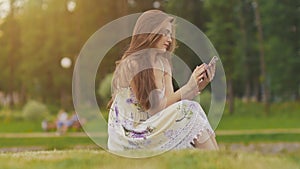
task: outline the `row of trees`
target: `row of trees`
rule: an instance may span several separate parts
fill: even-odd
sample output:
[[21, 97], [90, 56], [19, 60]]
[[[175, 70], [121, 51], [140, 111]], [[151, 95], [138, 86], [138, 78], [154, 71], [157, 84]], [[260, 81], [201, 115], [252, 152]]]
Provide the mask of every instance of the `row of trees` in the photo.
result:
[[242, 97], [246, 100], [255, 99], [253, 100], [265, 102], [266, 112], [268, 112], [269, 102], [295, 99], [299, 99], [300, 91], [300, 76], [296, 76], [300, 71], [299, 63], [300, 59], [299, 38], [300, 40], [299, 27], [300, 12], [296, 1], [290, 0], [286, 0], [282, 1], [278, 0], [267, 1], [249, 0], [234, 0], [226, 1], [208, 0], [202, 1], [192, 0], [190, 1], [170, 1], [166, 6], [167, 11], [188, 19], [195, 24], [207, 34], [217, 50], [222, 60], [226, 75], [228, 90], [228, 96], [230, 112], [234, 112], [234, 100], [235, 96]]
[[[229, 101], [233, 104], [234, 97], [242, 97], [265, 101], [295, 98], [299, 98], [300, 78], [296, 73], [300, 73], [299, 42], [299, 9], [297, 9], [297, 1], [287, 0], [258, 1], [254, 0], [232, 0], [228, 1], [208, 0], [162, 0], [155, 2], [156, 6], [169, 13], [187, 19], [206, 33], [219, 53], [227, 75]], [[0, 91], [4, 91], [6, 96], [12, 96], [15, 92], [19, 99], [19, 105], [24, 104], [27, 99], [38, 99], [49, 104], [72, 108], [71, 89], [73, 64], [71, 68], [65, 70], [60, 66], [60, 62], [63, 57], [69, 57], [74, 63], [83, 45], [92, 34], [102, 26], [115, 19], [130, 13], [141, 12], [153, 8], [153, 0], [91, 0], [87, 1], [81, 0], [7, 0], [10, 4], [10, 9], [8, 14], [0, 20], [0, 68]], [[101, 79], [114, 70], [114, 63], [120, 56], [127, 44], [123, 43], [114, 48], [108, 53], [99, 69], [99, 73], [96, 80], [96, 84], [101, 83]], [[184, 57], [189, 57], [190, 66], [193, 67], [193, 53], [186, 53]], [[187, 50], [180, 46], [176, 52], [178, 56]], [[11, 106], [16, 105], [11, 100]], [[0, 3], [0, 8], [5, 5]]]
[[[2, 33], [0, 39], [0, 65], [2, 69], [0, 73], [0, 91], [4, 91], [9, 98], [11, 107], [17, 104], [13, 102], [18, 100], [21, 105], [29, 99], [37, 99], [50, 104], [72, 108], [71, 92], [73, 64], [69, 69], [63, 69], [59, 63], [64, 56], [70, 58], [74, 63], [79, 52], [85, 42], [95, 31], [108, 22], [127, 13], [123, 9], [124, 4], [109, 0], [95, 1], [88, 1], [78, 0], [74, 1], [66, 0], [51, 0], [47, 1], [43, 0], [10, 0], [10, 10], [6, 17], [1, 19], [0, 29]], [[12, 99], [15, 93], [19, 99]]]

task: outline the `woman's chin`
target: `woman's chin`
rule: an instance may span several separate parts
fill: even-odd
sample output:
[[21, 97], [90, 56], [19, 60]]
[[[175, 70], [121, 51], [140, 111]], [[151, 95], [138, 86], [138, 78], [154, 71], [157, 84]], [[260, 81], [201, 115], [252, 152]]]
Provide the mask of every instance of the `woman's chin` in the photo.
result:
[[165, 53], [167, 51], [166, 48], [160, 48], [157, 50], [161, 53]]

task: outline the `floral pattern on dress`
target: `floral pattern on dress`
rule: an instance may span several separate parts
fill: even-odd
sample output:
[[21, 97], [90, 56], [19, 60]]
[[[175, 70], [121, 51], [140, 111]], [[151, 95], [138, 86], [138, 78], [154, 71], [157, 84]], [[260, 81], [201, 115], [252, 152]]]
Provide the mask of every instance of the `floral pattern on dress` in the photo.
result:
[[211, 128], [204, 112], [199, 103], [192, 101], [184, 100], [174, 103], [158, 113], [144, 120], [140, 120], [145, 112], [142, 112], [131, 90], [125, 89], [116, 95], [114, 102], [109, 113], [108, 132], [109, 135], [108, 140], [108, 146], [109, 150], [117, 151], [132, 150], [149, 150], [166, 151], [172, 149], [194, 148], [191, 143], [196, 136], [199, 136], [199, 140], [204, 141], [210, 137], [214, 132]]
[[182, 113], [182, 116], [180, 118], [176, 119], [176, 122], [179, 122], [186, 118], [188, 121], [193, 115], [193, 106], [194, 108], [193, 104], [189, 105], [189, 106], [186, 104], [181, 104], [183, 105], [178, 105], [177, 110]]
[[133, 93], [132, 89], [130, 88], [128, 89], [130, 90], [128, 98], [126, 99], [126, 103], [135, 107], [138, 111], [142, 111], [143, 110], [142, 107], [137, 100]]
[[127, 129], [127, 128], [123, 126], [123, 128], [125, 132], [125, 136], [132, 138], [141, 138], [146, 139], [146, 137], [152, 133], [154, 129], [154, 127], [152, 127], [148, 126], [145, 130], [140, 131], [130, 130], [132, 129]]

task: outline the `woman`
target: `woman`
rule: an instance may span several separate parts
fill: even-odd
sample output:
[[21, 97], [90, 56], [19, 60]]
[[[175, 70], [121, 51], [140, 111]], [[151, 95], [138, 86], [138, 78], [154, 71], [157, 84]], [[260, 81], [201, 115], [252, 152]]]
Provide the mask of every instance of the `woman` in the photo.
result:
[[113, 93], [111, 101], [109, 104], [110, 110], [108, 124], [108, 149], [117, 152], [123, 152], [126, 150], [146, 150], [159, 152], [174, 149], [192, 148], [209, 149], [213, 150], [218, 149], [214, 133], [201, 106], [196, 102], [190, 101], [196, 96], [205, 88], [210, 81], [205, 72], [214, 73], [215, 67], [204, 64], [196, 67], [187, 83], [174, 93], [172, 82], [172, 74], [170, 61], [170, 57], [176, 45], [174, 37], [173, 18], [158, 10], [151, 10], [143, 13], [138, 19], [134, 29], [132, 39], [129, 47], [117, 64], [112, 83], [113, 87]]

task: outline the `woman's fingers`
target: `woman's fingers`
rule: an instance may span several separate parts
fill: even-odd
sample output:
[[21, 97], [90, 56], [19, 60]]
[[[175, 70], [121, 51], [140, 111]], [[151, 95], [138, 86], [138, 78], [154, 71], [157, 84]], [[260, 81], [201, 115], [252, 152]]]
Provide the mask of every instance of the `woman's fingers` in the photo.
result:
[[199, 91], [202, 91], [208, 84], [210, 82], [207, 76], [206, 77], [206, 73], [205, 73], [201, 76], [203, 76], [203, 79], [198, 82], [198, 87]]
[[210, 81], [209, 77], [206, 76], [208, 76], [207, 73], [212, 73], [210, 69], [212, 69], [206, 64], [204, 63], [199, 66], [197, 66], [194, 70], [191, 78], [189, 82], [190, 89], [191, 88], [197, 88], [198, 91], [200, 91], [204, 89]]
[[198, 72], [202, 70], [202, 71], [207, 68], [207, 64], [204, 63], [202, 64], [201, 65], [196, 67], [194, 70], [194, 72]]
[[207, 77], [206, 73], [201, 74], [197, 79], [198, 84], [197, 82], [198, 86], [199, 88], [200, 83], [204, 82], [202, 81], [207, 81]]
[[195, 70], [205, 67], [206, 64], [205, 63], [201, 64], [201, 65], [196, 67]]
[[208, 68], [207, 63], [206, 65], [205, 63], [201, 65], [196, 67], [193, 73], [196, 79], [198, 79], [199, 76], [205, 72]]
[[209, 81], [212, 79], [211, 69], [209, 68], [207, 71], [207, 73], [208, 77], [207, 77]]
[[198, 83], [202, 81], [203, 80], [204, 80], [205, 73], [203, 74], [202, 74], [196, 78], [196, 80]]
[[205, 77], [204, 79], [208, 84], [211, 80], [211, 76], [212, 76], [210, 71], [208, 69], [207, 71], [207, 75], [209, 75]]
[[215, 71], [216, 69], [215, 65], [209, 66], [209, 70], [208, 68], [210, 75], [209, 76], [209, 80], [212, 81], [215, 75]]

